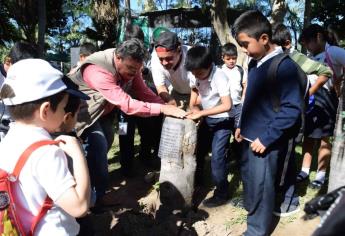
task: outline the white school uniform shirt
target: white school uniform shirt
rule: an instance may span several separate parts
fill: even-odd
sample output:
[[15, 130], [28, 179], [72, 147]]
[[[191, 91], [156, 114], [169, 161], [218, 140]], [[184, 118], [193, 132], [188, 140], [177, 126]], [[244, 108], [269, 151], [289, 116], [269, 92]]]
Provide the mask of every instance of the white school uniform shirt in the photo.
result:
[[171, 87], [177, 92], [181, 94], [190, 94], [190, 89], [189, 85], [191, 79], [195, 79], [194, 75], [190, 72], [184, 68], [186, 55], [190, 47], [188, 46], [182, 45], [181, 48], [182, 53], [182, 57], [181, 61], [176, 69], [177, 70], [172, 69], [168, 70], [163, 67], [159, 59], [155, 50], [153, 50], [151, 57], [151, 67], [152, 75], [155, 86], [160, 86], [164, 85], [168, 88]]
[[[331, 66], [327, 64], [326, 59], [326, 50], [331, 60], [332, 68], [330, 69], [334, 70], [333, 72], [337, 78], [341, 77], [344, 73], [343, 69], [345, 66], [345, 50], [342, 48], [335, 46], [330, 46], [327, 42], [325, 46], [325, 51], [322, 52], [313, 57], [313, 59], [326, 65]], [[330, 78], [323, 86], [323, 87], [329, 90], [333, 87], [333, 78]]]
[[[41, 147], [32, 153], [22, 170], [19, 177], [19, 182], [15, 187], [16, 195], [19, 200], [16, 207], [25, 231], [29, 232], [34, 216], [37, 215], [47, 195], [47, 194], [55, 203], [64, 192], [76, 184], [74, 178], [68, 170], [67, 161], [65, 154], [57, 145], [49, 145]], [[16, 123], [11, 126], [8, 133], [0, 144], [0, 149], [1, 157], [0, 168], [11, 174], [20, 156], [28, 146], [37, 141], [51, 139], [51, 137], [45, 129]], [[48, 235], [60, 236], [65, 235], [77, 235], [79, 231], [79, 225], [74, 218], [68, 214], [61, 208], [56, 205], [54, 205], [41, 220], [35, 230], [35, 235], [43, 236]]]
[[283, 48], [279, 46], [275, 46], [274, 50], [268, 54], [266, 55], [257, 62], [257, 67], [256, 65], [257, 69], [259, 67], [265, 62], [275, 56], [279, 54], [284, 53]]
[[244, 83], [246, 83], [247, 79], [247, 73], [244, 69], [243, 71], [244, 73], [243, 74], [242, 83], [241, 82], [241, 73], [238, 67], [239, 66], [236, 66], [231, 69], [225, 64], [223, 64], [222, 69], [222, 71], [226, 74], [229, 79], [230, 87], [231, 98], [233, 103], [233, 105], [237, 105], [241, 103], [243, 89], [243, 85], [241, 84]]
[[[203, 109], [209, 109], [221, 104], [221, 97], [228, 96], [231, 98], [230, 93], [230, 86], [229, 79], [223, 71], [219, 68], [213, 65], [210, 75], [207, 79], [201, 80], [195, 79], [191, 80], [190, 87], [193, 88], [197, 88], [200, 96]], [[217, 114], [208, 116], [212, 118], [222, 118], [230, 116], [230, 111]]]

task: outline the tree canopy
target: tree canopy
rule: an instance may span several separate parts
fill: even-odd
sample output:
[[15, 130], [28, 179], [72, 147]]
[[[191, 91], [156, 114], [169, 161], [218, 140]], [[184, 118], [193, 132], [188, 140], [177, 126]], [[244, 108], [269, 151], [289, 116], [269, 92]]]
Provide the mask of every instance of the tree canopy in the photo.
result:
[[[0, 0], [0, 48], [2, 53], [4, 48], [10, 47], [15, 41], [24, 40], [37, 44], [39, 40], [39, 34], [43, 33], [44, 40], [43, 40], [45, 51], [56, 53], [68, 53], [70, 47], [78, 46], [83, 42], [89, 40], [97, 42], [100, 48], [114, 47], [118, 39], [121, 19], [125, 14], [124, 0], [56, 0], [52, 1], [42, 0]], [[210, 8], [219, 9], [226, 7], [241, 9], [258, 9], [274, 21], [284, 21], [293, 31], [296, 35], [303, 28], [303, 20], [300, 13], [304, 11], [304, 1], [290, 0], [191, 0], [184, 1], [179, 0], [142, 0], [136, 2], [140, 9], [135, 9], [137, 14], [147, 12], [160, 10], [198, 7], [202, 9]], [[311, 19], [315, 22], [328, 26], [332, 26], [339, 35], [341, 39], [345, 39], [345, 32], [341, 29], [345, 29], [345, 21], [344, 14], [345, 2], [341, 0], [325, 1], [327, 0], [311, 0]], [[215, 11], [213, 27], [217, 27], [216, 31], [220, 42], [224, 42], [230, 33], [222, 33], [225, 29], [223, 24], [219, 17], [224, 17], [223, 13]], [[192, 29], [194, 37], [204, 37]], [[46, 6], [43, 10], [38, 7], [40, 2]], [[39, 32], [39, 26], [44, 27], [43, 32]], [[39, 12], [45, 10], [45, 14], [39, 14]]]

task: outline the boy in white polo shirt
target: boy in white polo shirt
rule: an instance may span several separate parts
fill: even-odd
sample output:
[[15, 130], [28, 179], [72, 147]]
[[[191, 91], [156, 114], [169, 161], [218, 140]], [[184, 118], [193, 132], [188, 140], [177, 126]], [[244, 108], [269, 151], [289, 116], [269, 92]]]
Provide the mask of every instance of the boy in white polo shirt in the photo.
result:
[[[86, 213], [89, 207], [90, 187], [87, 164], [81, 146], [76, 138], [62, 135], [56, 138], [65, 142], [60, 142], [59, 147], [54, 145], [47, 145], [39, 148], [32, 153], [23, 168], [15, 185], [16, 209], [25, 232], [35, 235], [78, 235], [79, 227], [74, 217], [79, 217]], [[85, 99], [84, 94], [65, 85], [62, 80], [63, 74], [54, 68], [46, 61], [39, 59], [25, 59], [14, 64], [10, 69], [4, 84], [1, 89], [0, 97], [8, 107], [11, 116], [16, 122], [11, 126], [7, 135], [0, 144], [0, 153], [5, 154], [1, 156], [0, 168], [11, 174], [21, 154], [32, 144], [39, 141], [52, 139], [49, 133], [55, 131], [62, 123], [69, 94]], [[38, 214], [47, 196], [53, 200], [53, 206], [40, 220], [35, 229], [31, 229], [34, 219]], [[73, 177], [68, 168], [65, 153], [73, 159]]]
[[[240, 65], [236, 65], [237, 59], [238, 54], [236, 45], [232, 43], [227, 43], [222, 46], [222, 59], [224, 63], [222, 66], [222, 69], [229, 79], [230, 86], [230, 90], [232, 102], [232, 108], [230, 114], [230, 116], [234, 121], [232, 129], [232, 133], [234, 134], [236, 129], [238, 126], [242, 108], [242, 103], [244, 99], [247, 81], [247, 72]], [[235, 157], [236, 164], [239, 164], [241, 153], [241, 149], [240, 144], [234, 138], [230, 146], [232, 147], [228, 150], [233, 154], [232, 157]]]
[[[212, 145], [212, 155], [211, 162], [212, 176], [216, 186], [213, 196], [202, 203], [207, 207], [215, 207], [226, 203], [228, 196], [228, 183], [227, 178], [228, 172], [226, 162], [226, 151], [228, 146], [231, 133], [232, 121], [230, 118], [230, 111], [232, 104], [230, 93], [229, 79], [220, 68], [216, 67], [213, 63], [211, 52], [208, 48], [201, 46], [196, 46], [187, 51], [186, 62], [185, 66], [187, 70], [192, 72], [196, 79], [191, 81], [190, 85], [191, 89], [190, 108], [192, 113], [186, 117], [195, 120], [205, 117], [201, 123], [198, 132], [198, 141], [196, 149], [197, 163], [196, 178], [196, 182], [199, 183], [202, 177], [204, 159]], [[201, 98], [201, 109], [198, 105], [198, 97]]]
[[235, 127], [238, 123], [239, 119], [242, 105], [241, 105], [244, 98], [246, 85], [247, 81], [247, 72], [241, 67], [236, 65], [238, 53], [235, 45], [231, 43], [228, 43], [222, 46], [222, 59], [224, 63], [222, 66], [222, 69], [229, 79], [230, 85], [231, 96], [233, 104], [231, 112], [231, 116], [235, 118]]

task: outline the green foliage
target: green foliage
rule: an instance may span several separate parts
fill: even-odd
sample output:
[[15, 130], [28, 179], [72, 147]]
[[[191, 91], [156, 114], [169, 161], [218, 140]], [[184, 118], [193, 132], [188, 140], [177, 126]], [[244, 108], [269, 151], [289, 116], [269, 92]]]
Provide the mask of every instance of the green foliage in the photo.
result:
[[61, 27], [57, 27], [53, 28], [49, 31], [49, 42], [50, 48], [52, 48], [56, 51], [60, 52], [67, 51], [71, 47], [75, 47], [80, 45], [84, 41], [86, 41], [85, 29], [87, 28], [86, 24], [89, 17], [91, 7], [90, 4], [90, 0], [66, 0], [61, 8], [65, 24]]
[[[10, 19], [10, 15], [7, 8], [1, 7], [0, 8], [0, 46], [4, 46], [9, 43], [15, 41], [19, 39], [20, 37], [19, 33], [16, 28], [13, 24]], [[7, 0], [0, 0], [0, 6], [3, 6], [3, 2]]]
[[345, 1], [341, 0], [312, 0], [312, 11], [311, 15], [314, 20], [321, 22], [326, 26], [327, 26], [331, 25], [339, 35], [340, 38], [343, 39], [345, 38], [345, 30], [344, 32], [345, 24], [345, 11], [344, 13], [345, 5]]
[[9, 49], [10, 51], [9, 47], [4, 46], [0, 46], [0, 63], [2, 63], [6, 55], [7, 56], [9, 53]]

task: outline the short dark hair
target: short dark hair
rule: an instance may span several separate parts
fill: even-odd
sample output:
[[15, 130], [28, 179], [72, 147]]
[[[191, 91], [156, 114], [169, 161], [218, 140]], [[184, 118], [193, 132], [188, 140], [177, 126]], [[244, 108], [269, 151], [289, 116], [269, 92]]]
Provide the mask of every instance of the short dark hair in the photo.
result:
[[81, 103], [81, 99], [75, 96], [71, 95], [69, 95], [67, 103], [65, 108], [64, 109], [66, 113], [67, 113], [71, 112], [74, 117], [79, 108]]
[[141, 62], [145, 60], [147, 55], [147, 52], [143, 44], [139, 39], [133, 38], [125, 41], [117, 47], [115, 51], [116, 55], [123, 59], [127, 58], [131, 58], [137, 61]]
[[6, 56], [5, 56], [3, 61], [4, 65], [6, 63], [12, 63], [11, 57], [8, 55]]
[[226, 56], [224, 55], [231, 56], [235, 56], [237, 57], [238, 55], [237, 48], [235, 44], [231, 43], [227, 43], [223, 45], [221, 49], [222, 49], [222, 56]]
[[128, 40], [132, 38], [136, 38], [143, 42], [144, 42], [144, 33], [142, 29], [137, 25], [128, 25], [126, 28], [124, 35], [124, 41]]
[[80, 48], [79, 55], [86, 56], [88, 56], [92, 54], [97, 51], [97, 47], [93, 44], [89, 42], [87, 42], [82, 44], [81, 43]]
[[250, 37], [255, 38], [257, 41], [261, 36], [263, 34], [267, 34], [270, 40], [271, 40], [272, 36], [272, 30], [270, 22], [268, 20], [260, 11], [256, 10], [249, 10], [240, 15], [235, 21], [232, 29], [232, 33], [237, 40], [237, 36], [241, 33], [245, 33]]
[[[63, 91], [58, 93], [51, 96], [40, 99], [35, 101], [27, 102], [22, 104], [10, 106], [7, 106], [12, 119], [17, 120], [28, 120], [32, 119], [34, 112], [39, 108], [42, 103], [46, 102], [50, 102], [50, 105], [53, 112], [55, 112], [56, 111], [59, 104], [63, 99], [66, 93], [66, 92]], [[14, 97], [15, 95], [13, 90], [10, 85], [4, 84], [2, 88], [0, 93], [0, 97], [1, 99]]]
[[11, 49], [9, 55], [12, 61], [12, 64], [24, 59], [35, 58], [39, 58], [38, 53], [38, 51], [37, 46], [25, 41], [19, 41], [21, 42], [16, 42]]
[[212, 65], [213, 61], [211, 53], [209, 48], [202, 46], [194, 46], [187, 51], [185, 66], [186, 70], [191, 71], [197, 69], [207, 69]]
[[277, 24], [273, 26], [272, 33], [272, 42], [280, 46], [284, 46], [288, 40], [291, 42], [291, 35], [289, 29], [283, 24]]
[[317, 39], [317, 35], [319, 34], [322, 36], [323, 40], [330, 44], [331, 45], [338, 45], [337, 38], [334, 31], [333, 30], [331, 31], [325, 29], [321, 26], [317, 24], [312, 24], [307, 27], [308, 28], [303, 29], [298, 42], [303, 43], [303, 42], [307, 43]]

